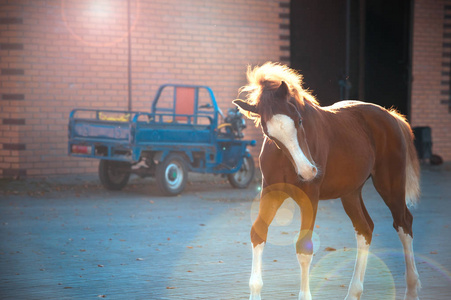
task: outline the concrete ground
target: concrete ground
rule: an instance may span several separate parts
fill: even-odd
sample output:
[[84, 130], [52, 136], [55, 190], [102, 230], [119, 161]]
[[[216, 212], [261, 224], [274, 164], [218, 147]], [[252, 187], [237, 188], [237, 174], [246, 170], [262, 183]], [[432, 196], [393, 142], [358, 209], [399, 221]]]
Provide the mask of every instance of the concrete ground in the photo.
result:
[[[245, 190], [233, 189], [219, 177], [189, 175], [191, 180], [182, 196], [169, 198], [159, 196], [153, 179], [135, 180], [121, 192], [109, 192], [100, 187], [95, 177], [74, 176], [37, 180], [0, 181], [0, 299], [245, 299], [249, 297], [248, 287], [251, 265], [251, 248], [249, 231], [258, 206], [259, 186], [257, 182]], [[438, 168], [424, 167], [422, 173], [422, 197], [420, 205], [414, 211], [414, 246], [418, 270], [422, 281], [421, 299], [451, 299], [451, 167], [447, 165]], [[339, 200], [320, 202], [314, 237], [316, 251], [311, 270], [311, 288], [314, 299], [344, 299], [352, 273], [355, 255], [355, 238], [351, 223], [345, 214]], [[364, 198], [367, 208], [375, 223], [375, 230], [362, 299], [403, 299], [405, 286], [402, 248], [392, 224], [390, 212], [369, 182], [364, 189]], [[299, 270], [293, 243], [300, 225], [298, 208], [288, 199], [270, 227], [268, 243], [263, 254], [263, 299], [297, 299], [299, 288]]]

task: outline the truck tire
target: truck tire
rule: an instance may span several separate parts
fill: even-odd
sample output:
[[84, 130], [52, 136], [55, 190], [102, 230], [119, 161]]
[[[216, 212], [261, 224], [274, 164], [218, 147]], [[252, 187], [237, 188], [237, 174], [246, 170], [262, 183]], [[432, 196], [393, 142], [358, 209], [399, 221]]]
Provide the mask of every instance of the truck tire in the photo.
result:
[[101, 160], [99, 164], [99, 177], [100, 181], [105, 188], [109, 190], [118, 191], [123, 189], [127, 184], [129, 180], [130, 176], [130, 164], [126, 162], [115, 161], [109, 160]]
[[183, 157], [175, 153], [171, 153], [161, 162], [157, 165], [156, 170], [156, 179], [157, 185], [159, 189], [164, 195], [169, 196], [175, 196], [181, 193], [184, 189], [186, 185], [188, 173], [186, 163]]
[[255, 169], [255, 165], [252, 156], [247, 156], [243, 158], [243, 163], [241, 167], [237, 172], [232, 174], [228, 174], [228, 180], [231, 185], [235, 188], [243, 189], [248, 187], [249, 185], [252, 181], [254, 177]]

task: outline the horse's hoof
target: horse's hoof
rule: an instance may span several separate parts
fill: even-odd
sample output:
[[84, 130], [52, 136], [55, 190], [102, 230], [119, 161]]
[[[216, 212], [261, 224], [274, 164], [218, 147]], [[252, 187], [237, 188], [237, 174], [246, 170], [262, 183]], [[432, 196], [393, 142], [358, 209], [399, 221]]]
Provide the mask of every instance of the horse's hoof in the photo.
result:
[[361, 294], [354, 295], [350, 295], [348, 294], [345, 299], [346, 300], [360, 300], [361, 296]]
[[299, 298], [297, 299], [302, 300], [312, 300], [312, 297], [310, 292], [306, 293], [300, 292], [299, 294]]
[[406, 294], [404, 299], [407, 300], [419, 300], [418, 296], [416, 295], [410, 295]]
[[261, 300], [261, 295], [252, 295], [251, 293], [249, 300]]
[[417, 283], [412, 286], [414, 287], [407, 288], [406, 291], [404, 300], [419, 300], [418, 293], [418, 291], [421, 287], [421, 283], [417, 278], [416, 282]]
[[346, 300], [358, 300], [360, 299], [363, 292], [363, 286], [362, 282], [355, 280], [353, 280], [350, 285], [348, 291], [347, 295], [345, 299]]

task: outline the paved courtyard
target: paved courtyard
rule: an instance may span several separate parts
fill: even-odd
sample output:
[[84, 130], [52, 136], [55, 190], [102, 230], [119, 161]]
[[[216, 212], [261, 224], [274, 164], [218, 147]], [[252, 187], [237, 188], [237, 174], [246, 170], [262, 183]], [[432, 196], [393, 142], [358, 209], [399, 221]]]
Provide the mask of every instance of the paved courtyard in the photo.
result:
[[[159, 196], [153, 179], [135, 180], [121, 192], [109, 192], [100, 187], [95, 177], [82, 178], [78, 177], [41, 180], [0, 181], [0, 299], [245, 299], [249, 297], [248, 286], [251, 264], [251, 248], [249, 232], [258, 204], [259, 186], [257, 182], [245, 190], [233, 190], [223, 179], [206, 175], [193, 177], [182, 196], [169, 198]], [[418, 270], [422, 281], [421, 299], [451, 299], [451, 169], [449, 165], [436, 168], [425, 167], [422, 172], [422, 197], [420, 205], [414, 211], [414, 246]], [[311, 273], [311, 288], [314, 299], [344, 299], [353, 269], [355, 253], [355, 240], [353, 228], [338, 199], [320, 203], [314, 236], [315, 252]], [[367, 208], [375, 223], [374, 235], [362, 299], [403, 299], [405, 286], [402, 248], [392, 224], [390, 212], [369, 182], [364, 188], [364, 198]], [[263, 299], [297, 299], [299, 287], [299, 270], [293, 243], [300, 226], [298, 208], [288, 199], [270, 227], [269, 239], [263, 255]]]

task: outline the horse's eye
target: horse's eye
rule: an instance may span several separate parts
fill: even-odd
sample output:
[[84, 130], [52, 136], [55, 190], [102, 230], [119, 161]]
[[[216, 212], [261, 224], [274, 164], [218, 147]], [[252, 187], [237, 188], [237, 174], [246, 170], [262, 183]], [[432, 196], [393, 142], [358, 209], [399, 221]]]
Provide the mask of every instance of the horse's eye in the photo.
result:
[[299, 126], [302, 125], [302, 119], [299, 119], [299, 124], [298, 122]]

